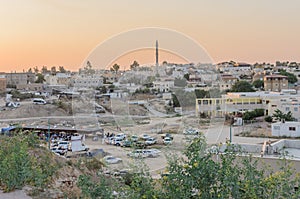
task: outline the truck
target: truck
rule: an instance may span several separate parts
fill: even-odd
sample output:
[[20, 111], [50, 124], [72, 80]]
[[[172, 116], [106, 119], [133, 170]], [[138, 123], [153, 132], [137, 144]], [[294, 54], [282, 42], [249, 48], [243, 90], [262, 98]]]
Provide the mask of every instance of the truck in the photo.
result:
[[85, 136], [83, 135], [79, 135], [75, 136], [71, 136], [71, 143], [70, 147], [72, 152], [87, 151], [90, 149], [84, 145], [86, 144], [83, 143], [84, 139], [85, 141]]

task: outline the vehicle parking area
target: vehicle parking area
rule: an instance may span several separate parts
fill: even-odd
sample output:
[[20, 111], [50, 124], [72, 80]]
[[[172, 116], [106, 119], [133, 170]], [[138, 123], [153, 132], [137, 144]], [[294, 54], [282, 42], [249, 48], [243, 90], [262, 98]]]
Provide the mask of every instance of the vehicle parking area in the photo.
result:
[[[91, 150], [101, 148], [111, 156], [122, 159], [122, 162], [115, 164], [107, 164], [107, 170], [118, 170], [129, 169], [134, 165], [140, 164], [141, 160], [148, 166], [151, 175], [158, 175], [165, 170], [165, 166], [167, 165], [167, 158], [172, 154], [180, 155], [188, 142], [187, 138], [194, 136], [192, 135], [184, 134], [176, 118], [171, 118], [167, 119], [163, 122], [171, 124], [172, 129], [162, 129], [162, 131], [158, 130], [157, 126], [163, 126], [161, 118], [154, 119], [148, 124], [139, 125], [131, 127], [123, 127], [122, 129], [107, 127], [104, 126], [104, 137], [93, 135], [87, 136], [85, 143]], [[124, 146], [122, 145], [128, 141], [128, 146]]]

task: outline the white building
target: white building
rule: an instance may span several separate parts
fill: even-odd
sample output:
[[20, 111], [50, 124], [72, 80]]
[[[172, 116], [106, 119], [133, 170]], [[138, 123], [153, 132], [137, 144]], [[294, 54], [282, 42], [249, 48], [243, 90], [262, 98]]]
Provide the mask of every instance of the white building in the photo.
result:
[[283, 112], [284, 113], [291, 112], [296, 121], [300, 121], [300, 96], [294, 95], [296, 96], [291, 97], [281, 98], [271, 99], [269, 104], [268, 105], [268, 115], [272, 116], [275, 112], [277, 109]]
[[277, 122], [272, 124], [272, 136], [277, 136], [296, 137], [300, 137], [300, 122]]
[[169, 92], [172, 87], [174, 87], [174, 80], [170, 79], [164, 79], [166, 80], [154, 81], [153, 84], [153, 88], [160, 92]]
[[73, 82], [72, 82], [74, 87], [79, 88], [93, 88], [103, 86], [103, 77], [99, 75], [78, 75], [74, 77], [73, 78]]

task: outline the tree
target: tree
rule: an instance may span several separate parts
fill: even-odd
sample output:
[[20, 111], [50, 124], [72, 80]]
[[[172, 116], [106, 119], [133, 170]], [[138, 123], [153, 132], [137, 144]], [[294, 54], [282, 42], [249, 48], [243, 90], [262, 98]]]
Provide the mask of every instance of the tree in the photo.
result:
[[252, 84], [254, 87], [260, 89], [264, 87], [264, 81], [262, 80], [255, 80]]
[[104, 94], [107, 93], [107, 89], [106, 86], [102, 86], [95, 89], [101, 91], [99, 92]]
[[39, 71], [38, 67], [36, 65], [34, 68], [34, 73], [36, 73], [36, 75]]
[[54, 67], [51, 67], [51, 73], [52, 75], [56, 75], [57, 70], [56, 72], [56, 66], [52, 66]]
[[272, 121], [272, 116], [266, 116], [264, 119], [266, 122], [271, 123]]
[[162, 62], [162, 65], [167, 65], [168, 63], [166, 60]]
[[87, 63], [83, 70], [84, 73], [88, 75], [96, 74], [94, 73], [96, 72], [92, 67], [92, 65], [90, 61], [87, 61]]
[[120, 67], [116, 62], [110, 69], [111, 71], [115, 71], [117, 73]]
[[32, 68], [29, 68], [28, 71], [28, 73], [32, 73]]
[[189, 81], [189, 73], [185, 73], [187, 74], [184, 74], [184, 78], [188, 81]]
[[281, 69], [280, 68], [279, 73], [282, 75], [287, 76], [288, 80], [289, 83], [293, 84], [297, 82], [298, 81], [297, 77], [293, 74], [288, 72], [285, 71], [287, 70]]
[[252, 86], [249, 82], [245, 81], [239, 81], [235, 83], [232, 87], [231, 92], [252, 92], [255, 90], [252, 87]]
[[208, 92], [202, 89], [196, 89], [195, 92], [196, 97], [199, 98], [204, 98], [208, 97], [209, 93], [208, 95]]
[[132, 70], [136, 69], [139, 65], [139, 63], [135, 60], [130, 66], [131, 71]]
[[59, 72], [62, 73], [66, 73], [67, 72], [64, 67], [65, 66], [59, 66]]
[[176, 96], [177, 95], [172, 94], [173, 107], [180, 107], [180, 104]]
[[287, 112], [288, 113], [283, 113], [281, 110], [277, 109], [276, 109], [273, 114], [272, 117], [273, 118], [276, 120], [283, 121], [281, 120], [288, 121], [294, 121], [295, 119], [292, 115], [291, 111]]
[[44, 76], [43, 74], [39, 73], [36, 75], [37, 79], [35, 82], [36, 83], [43, 83], [45, 81]]
[[44, 74], [49, 72], [47, 68], [47, 66], [43, 66], [41, 70], [41, 73]]
[[213, 88], [208, 91], [208, 96], [206, 97], [213, 98], [220, 98], [222, 94], [220, 90], [221, 89]]
[[188, 84], [187, 83], [186, 79], [176, 78], [175, 78], [174, 82], [174, 86], [180, 87], [184, 87]]
[[87, 61], [87, 63], [85, 67], [84, 68], [85, 70], [89, 70], [92, 69], [92, 65], [91, 65], [90, 61]]

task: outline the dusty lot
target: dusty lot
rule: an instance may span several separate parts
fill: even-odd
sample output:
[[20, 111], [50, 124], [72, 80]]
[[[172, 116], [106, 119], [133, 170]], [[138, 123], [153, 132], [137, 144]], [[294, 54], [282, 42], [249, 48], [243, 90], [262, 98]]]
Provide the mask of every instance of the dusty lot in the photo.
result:
[[[185, 137], [182, 132], [184, 128], [188, 125], [195, 127], [199, 127], [199, 123], [196, 118], [191, 117], [191, 118], [174, 117], [172, 118], [150, 118], [150, 120], [145, 121], [145, 124], [136, 124], [132, 126], [121, 126], [121, 130], [128, 135], [135, 135], [140, 136], [143, 134], [147, 134], [153, 137], [157, 138], [158, 143], [147, 148], [154, 148], [160, 150], [161, 152], [159, 156], [155, 158], [143, 158], [144, 163], [148, 166], [151, 174], [155, 176], [161, 173], [164, 169], [167, 164], [167, 157], [170, 157], [170, 154], [175, 155], [180, 155], [187, 143]], [[122, 158], [123, 163], [108, 166], [109, 170], [118, 169], [131, 168], [133, 165], [140, 164], [140, 160], [128, 157], [127, 154], [134, 149], [128, 148], [118, 147], [113, 145], [109, 145], [105, 143], [103, 139], [99, 138], [98, 141], [92, 141], [92, 136], [87, 138], [85, 142], [89, 147], [91, 149], [102, 149], [115, 157]], [[174, 138], [173, 143], [169, 146], [165, 146], [161, 137], [161, 133], [172, 133]], [[103, 126], [105, 132], [113, 133], [116, 134], [122, 132], [114, 126]], [[204, 129], [208, 127], [203, 125], [202, 128]]]

